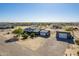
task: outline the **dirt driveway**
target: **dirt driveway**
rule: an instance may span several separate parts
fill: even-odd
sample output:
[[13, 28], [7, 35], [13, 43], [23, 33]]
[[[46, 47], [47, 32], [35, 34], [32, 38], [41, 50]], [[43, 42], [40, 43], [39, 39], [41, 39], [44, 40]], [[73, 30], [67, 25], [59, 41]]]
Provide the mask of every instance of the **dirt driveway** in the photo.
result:
[[[60, 42], [53, 39], [45, 39], [45, 42], [41, 41], [42, 42], [40, 47], [40, 42], [38, 48], [37, 45], [35, 50], [34, 46], [35, 47], [35, 45], [34, 45], [31, 43], [33, 46], [29, 47], [26, 45], [28, 45], [27, 42], [24, 42], [24, 44], [20, 44], [16, 42], [10, 43], [6, 43], [4, 42], [6, 38], [0, 38], [0, 55], [1, 55], [5, 56], [3, 55], [9, 56], [7, 55], [12, 56], [55, 56], [53, 55], [57, 56], [60, 55], [58, 56], [64, 55], [65, 49], [67, 48], [68, 44], [64, 42]], [[38, 39], [37, 41], [39, 41]], [[26, 44], [25, 45], [25, 43], [26, 43]], [[32, 48], [33, 48], [33, 49], [32, 50]]]
[[42, 38], [40, 37], [32, 39], [28, 39], [24, 41], [21, 41], [9, 43], [5, 43], [5, 39], [6, 40], [12, 36], [12, 34], [5, 35], [7, 34], [3, 35], [2, 34], [0, 31], [1, 35], [0, 33], [0, 55], [3, 56], [60, 56], [64, 55], [65, 49], [67, 48], [68, 44], [68, 43], [60, 41], [57, 41], [54, 35], [50, 38]]

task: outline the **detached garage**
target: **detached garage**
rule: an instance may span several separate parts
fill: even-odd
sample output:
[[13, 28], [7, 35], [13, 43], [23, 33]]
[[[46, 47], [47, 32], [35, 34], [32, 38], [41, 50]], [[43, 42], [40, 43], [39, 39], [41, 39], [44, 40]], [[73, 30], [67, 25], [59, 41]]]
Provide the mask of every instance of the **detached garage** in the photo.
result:
[[62, 41], [70, 43], [74, 43], [73, 38], [73, 37], [70, 32], [58, 32], [60, 31], [56, 32], [56, 38], [58, 41]]

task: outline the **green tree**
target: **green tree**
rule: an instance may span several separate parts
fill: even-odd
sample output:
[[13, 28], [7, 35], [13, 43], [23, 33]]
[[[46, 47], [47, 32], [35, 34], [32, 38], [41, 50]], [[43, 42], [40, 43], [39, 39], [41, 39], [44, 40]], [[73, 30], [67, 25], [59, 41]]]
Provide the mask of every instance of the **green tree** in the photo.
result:
[[19, 29], [16, 29], [12, 32], [17, 35], [17, 37], [21, 38], [19, 37], [22, 35], [23, 31], [23, 29], [21, 28], [17, 28]]

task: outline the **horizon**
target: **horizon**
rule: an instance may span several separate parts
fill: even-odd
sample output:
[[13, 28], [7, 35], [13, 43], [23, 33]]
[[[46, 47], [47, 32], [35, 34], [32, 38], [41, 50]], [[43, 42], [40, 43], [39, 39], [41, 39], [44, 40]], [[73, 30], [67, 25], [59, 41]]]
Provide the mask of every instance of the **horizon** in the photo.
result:
[[70, 4], [66, 3], [1, 3], [0, 6], [0, 22], [53, 22], [54, 24], [54, 22], [58, 23], [59, 22], [64, 22], [62, 23], [66, 22], [68, 23], [75, 22], [79, 22], [79, 4], [73, 4], [75, 3]]

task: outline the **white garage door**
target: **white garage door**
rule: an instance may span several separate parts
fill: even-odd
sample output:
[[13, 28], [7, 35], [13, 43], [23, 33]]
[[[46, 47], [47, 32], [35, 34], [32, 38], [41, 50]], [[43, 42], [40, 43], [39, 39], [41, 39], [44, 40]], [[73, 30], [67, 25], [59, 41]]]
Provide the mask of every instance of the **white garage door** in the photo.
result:
[[67, 39], [67, 33], [59, 33], [59, 38]]

